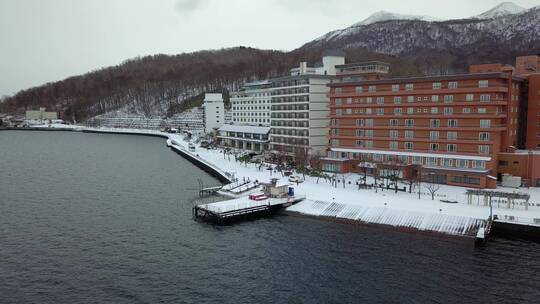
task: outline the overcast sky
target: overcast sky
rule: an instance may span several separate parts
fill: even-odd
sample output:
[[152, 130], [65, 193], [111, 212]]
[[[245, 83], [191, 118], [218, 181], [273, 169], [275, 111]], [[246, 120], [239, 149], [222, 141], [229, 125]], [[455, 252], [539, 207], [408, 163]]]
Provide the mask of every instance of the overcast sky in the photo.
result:
[[[157, 53], [174, 54], [205, 49], [214, 49], [241, 45], [269, 49], [291, 50], [329, 31], [345, 27], [362, 20], [377, 11], [384, 10], [397, 13], [427, 15], [443, 19], [463, 18], [481, 13], [500, 3], [499, 0], [451, 0], [443, 1], [421, 0], [195, 0], [0, 0], [0, 95], [12, 94], [22, 89], [84, 73], [101, 67], [118, 64], [129, 58]], [[515, 0], [516, 4], [529, 8], [540, 4], [540, 0]]]

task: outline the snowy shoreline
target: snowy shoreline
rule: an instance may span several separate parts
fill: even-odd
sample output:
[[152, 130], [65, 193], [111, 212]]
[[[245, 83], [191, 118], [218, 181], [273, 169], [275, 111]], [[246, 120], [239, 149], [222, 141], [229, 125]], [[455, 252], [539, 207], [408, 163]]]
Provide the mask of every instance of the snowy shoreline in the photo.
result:
[[[428, 193], [423, 193], [419, 200], [418, 193], [396, 192], [392, 190], [379, 191], [358, 189], [355, 183], [360, 176], [356, 174], [347, 174], [340, 177], [347, 182], [336, 187], [326, 181], [307, 176], [305, 182], [293, 185], [297, 194], [306, 196], [306, 200], [288, 208], [287, 212], [295, 212], [311, 216], [348, 221], [354, 221], [370, 224], [375, 224], [455, 235], [472, 235], [478, 228], [483, 226], [485, 221], [489, 216], [490, 208], [480, 203], [466, 204], [465, 188], [442, 185], [434, 201]], [[182, 135], [166, 133], [154, 130], [121, 129], [91, 128], [60, 125], [55, 127], [63, 128], [70, 127], [77, 131], [119, 134], [131, 134], [157, 136], [167, 138], [167, 144], [176, 152], [180, 151], [184, 157], [190, 157], [210, 167], [230, 180], [232, 176], [240, 179], [245, 178], [262, 181], [275, 177], [281, 178], [281, 175], [265, 170], [261, 170], [254, 164], [244, 164], [234, 161], [234, 157], [226, 157], [220, 150], [209, 150], [197, 147], [194, 152], [189, 152], [188, 145]], [[528, 211], [519, 206], [514, 209], [500, 208], [495, 204], [492, 212], [502, 218], [512, 218], [529, 222], [534, 218], [540, 218], [540, 188], [521, 188], [517, 191], [530, 193], [532, 205]], [[439, 201], [442, 200], [456, 201], [459, 203], [452, 204]], [[499, 188], [505, 191], [514, 191], [517, 189]]]

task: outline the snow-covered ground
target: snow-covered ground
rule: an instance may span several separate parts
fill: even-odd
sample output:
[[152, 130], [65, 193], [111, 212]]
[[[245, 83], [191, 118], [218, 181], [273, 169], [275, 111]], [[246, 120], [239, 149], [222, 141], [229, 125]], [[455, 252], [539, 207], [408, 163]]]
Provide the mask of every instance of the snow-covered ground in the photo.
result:
[[[427, 190], [423, 189], [419, 199], [417, 189], [415, 193], [401, 192], [396, 193], [392, 190], [381, 191], [358, 189], [356, 182], [360, 176], [356, 174], [347, 174], [337, 177], [341, 180], [345, 179], [345, 185], [341, 182], [336, 186], [321, 178], [317, 183], [317, 178], [306, 176], [306, 180], [298, 185], [293, 184], [297, 195], [305, 195], [307, 199], [287, 209], [291, 211], [309, 215], [340, 218], [365, 222], [434, 231], [455, 234], [469, 234], [473, 230], [483, 225], [482, 222], [488, 218], [490, 213], [489, 207], [480, 202], [474, 201], [472, 205], [468, 205], [465, 194], [466, 188], [442, 185], [433, 201]], [[83, 128], [95, 131], [154, 134], [159, 134], [167, 136], [172, 147], [188, 153], [227, 174], [239, 179], [267, 181], [274, 176], [286, 180], [279, 174], [254, 164], [246, 164], [235, 161], [234, 156], [224, 154], [222, 150], [214, 150], [197, 147], [194, 152], [188, 152], [188, 144], [180, 134], [170, 134], [152, 130], [116, 129], [97, 129]], [[540, 218], [540, 188], [530, 188], [510, 189], [500, 188], [496, 190], [503, 191], [529, 193], [531, 197], [529, 210], [525, 210], [524, 206], [517, 206], [512, 209], [505, 208], [505, 204], [494, 203], [493, 212], [500, 218], [513, 218], [521, 221], [532, 222], [534, 218]], [[456, 201], [459, 203], [444, 203], [439, 200]]]

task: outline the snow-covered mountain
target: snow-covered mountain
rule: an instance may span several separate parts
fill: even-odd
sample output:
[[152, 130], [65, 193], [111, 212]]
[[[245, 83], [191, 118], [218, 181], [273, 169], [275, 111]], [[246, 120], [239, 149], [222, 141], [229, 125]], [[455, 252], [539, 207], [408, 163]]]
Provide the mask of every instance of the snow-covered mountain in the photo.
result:
[[468, 64], [473, 63], [495, 61], [512, 64], [515, 56], [519, 54], [540, 53], [540, 6], [517, 13], [510, 13], [513, 6], [505, 4], [501, 6], [496, 10], [490, 10], [484, 14], [497, 14], [501, 15], [489, 18], [475, 18], [441, 21], [405, 20], [389, 20], [366, 24], [356, 24], [347, 28], [330, 32], [304, 45], [299, 49], [356, 48], [364, 48], [368, 51], [401, 57], [414, 60], [425, 73], [443, 73], [463, 71]]
[[367, 18], [362, 21], [355, 24], [352, 26], [358, 26], [367, 25], [379, 22], [387, 21], [392, 20], [414, 20], [433, 21], [440, 20], [434, 17], [419, 15], [413, 15], [401, 14], [393, 13], [385, 11], [380, 11], [373, 14]]
[[483, 19], [487, 19], [499, 17], [509, 15], [519, 14], [527, 10], [527, 9], [524, 8], [512, 2], [504, 2], [487, 11], [483, 13], [473, 17], [474, 18]]

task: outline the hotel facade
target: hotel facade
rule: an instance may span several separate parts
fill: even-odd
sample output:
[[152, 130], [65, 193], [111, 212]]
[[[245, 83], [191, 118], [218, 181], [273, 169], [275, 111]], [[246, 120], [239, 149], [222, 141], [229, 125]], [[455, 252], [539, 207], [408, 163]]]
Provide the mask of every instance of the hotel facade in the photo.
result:
[[261, 152], [269, 150], [270, 114], [271, 105], [270, 86], [270, 82], [265, 80], [245, 84], [239, 91], [231, 93], [230, 101], [231, 105], [230, 116], [231, 114], [231, 123], [223, 125], [219, 130], [218, 140], [222, 146], [246, 151]]
[[270, 143], [272, 152], [286, 157], [291, 160], [305, 159], [314, 156], [327, 154], [326, 153], [330, 108], [329, 91], [328, 83], [336, 79], [336, 66], [344, 64], [345, 58], [343, 52], [328, 52], [323, 55], [322, 62], [314, 67], [308, 67], [306, 62], [301, 62], [299, 67], [291, 69], [289, 76], [271, 79], [271, 126]]
[[[431, 182], [470, 187], [494, 188], [504, 169], [499, 170], [499, 156], [504, 153], [506, 158], [510, 155], [524, 155], [516, 152], [521, 148], [539, 149], [540, 125], [538, 74], [524, 75], [518, 70], [518, 75], [512, 67], [500, 65], [473, 65], [468, 74], [406, 78], [386, 78], [389, 65], [379, 62], [339, 65], [337, 71], [338, 80], [330, 84], [330, 120], [327, 155], [323, 163], [323, 170], [335, 172], [368, 172], [372, 174], [384, 174], [384, 168], [391, 166], [399, 169], [399, 177], [404, 178], [419, 176]], [[539, 183], [540, 175], [521, 173], [533, 185]]]

